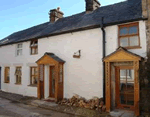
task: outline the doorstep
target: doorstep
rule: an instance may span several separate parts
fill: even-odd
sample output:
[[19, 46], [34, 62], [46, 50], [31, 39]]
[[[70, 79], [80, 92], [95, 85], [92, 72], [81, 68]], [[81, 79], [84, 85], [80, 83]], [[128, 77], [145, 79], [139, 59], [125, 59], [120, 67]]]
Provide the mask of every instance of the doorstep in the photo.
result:
[[79, 107], [74, 107], [63, 105], [59, 105], [54, 102], [39, 100], [37, 98], [33, 97], [24, 96], [17, 94], [10, 93], [6, 92], [0, 91], [0, 97], [13, 101], [20, 102], [18, 103], [23, 103], [25, 104], [34, 106], [46, 109], [50, 109], [51, 110], [60, 112], [74, 115], [78, 116], [87, 117], [107, 117], [107, 116], [109, 117], [109, 113], [101, 113], [97, 111], [83, 108]]
[[110, 112], [110, 115], [113, 117], [135, 117], [135, 115], [133, 111], [123, 110], [117, 109], [115, 110]]

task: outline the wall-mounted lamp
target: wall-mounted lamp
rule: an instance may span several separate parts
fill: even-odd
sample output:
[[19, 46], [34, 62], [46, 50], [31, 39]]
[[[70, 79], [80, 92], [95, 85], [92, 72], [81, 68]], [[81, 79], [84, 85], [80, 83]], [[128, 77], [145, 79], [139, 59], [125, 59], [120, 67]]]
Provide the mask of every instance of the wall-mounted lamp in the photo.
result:
[[76, 52], [75, 52], [73, 56], [73, 58], [80, 58], [81, 56], [81, 50], [80, 50]]

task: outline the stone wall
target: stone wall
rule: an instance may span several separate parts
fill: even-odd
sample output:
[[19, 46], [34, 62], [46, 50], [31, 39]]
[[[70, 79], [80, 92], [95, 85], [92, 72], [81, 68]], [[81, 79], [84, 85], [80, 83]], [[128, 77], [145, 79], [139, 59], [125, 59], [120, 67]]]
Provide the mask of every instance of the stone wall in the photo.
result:
[[149, 113], [150, 111], [150, 0], [142, 0], [143, 17], [145, 18], [149, 18], [148, 19], [146, 22], [146, 30], [147, 46], [147, 60], [142, 62], [141, 61], [140, 68], [140, 90], [141, 88], [140, 92], [141, 96], [140, 94], [141, 98], [140, 103], [141, 112], [142, 114]]

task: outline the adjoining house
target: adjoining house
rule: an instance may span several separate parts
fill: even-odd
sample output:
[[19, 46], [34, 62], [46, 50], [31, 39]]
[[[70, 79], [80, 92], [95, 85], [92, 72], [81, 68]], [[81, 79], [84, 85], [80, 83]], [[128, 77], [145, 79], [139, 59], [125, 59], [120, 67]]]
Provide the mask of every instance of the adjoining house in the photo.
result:
[[[148, 42], [150, 35], [149, 37], [148, 29], [149, 19], [150, 1], [142, 0], [129, 0], [111, 5], [101, 7], [100, 1], [94, 0], [85, 0], [86, 5], [86, 9], [84, 12], [67, 17], [63, 17], [64, 13], [59, 8], [51, 10], [49, 13], [50, 21], [12, 34], [1, 40], [0, 41], [0, 52], [1, 56], [0, 60], [1, 86], [1, 90], [9, 92], [21, 94], [29, 96], [35, 96], [40, 99], [45, 98], [52, 98], [57, 101], [63, 98], [69, 98], [76, 94], [89, 99], [95, 96], [100, 97], [104, 97], [106, 104], [107, 112], [117, 108], [134, 110], [136, 115], [140, 115], [140, 100], [142, 100], [140, 92], [141, 89], [140, 76], [146, 70], [141, 66], [146, 63], [147, 58], [148, 60], [149, 46]], [[142, 72], [139, 71], [143, 68]]]

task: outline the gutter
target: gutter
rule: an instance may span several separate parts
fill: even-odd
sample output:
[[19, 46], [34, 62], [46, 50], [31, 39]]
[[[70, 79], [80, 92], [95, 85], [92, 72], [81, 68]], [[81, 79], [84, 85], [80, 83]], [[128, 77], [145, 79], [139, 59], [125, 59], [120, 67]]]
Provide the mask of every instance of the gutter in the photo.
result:
[[[106, 32], [104, 28], [104, 17], [102, 17], [101, 22], [101, 28], [103, 35], [103, 46], [102, 44], [103, 50], [103, 58], [105, 58], [106, 54]], [[105, 104], [105, 62], [103, 62], [103, 98]]]

